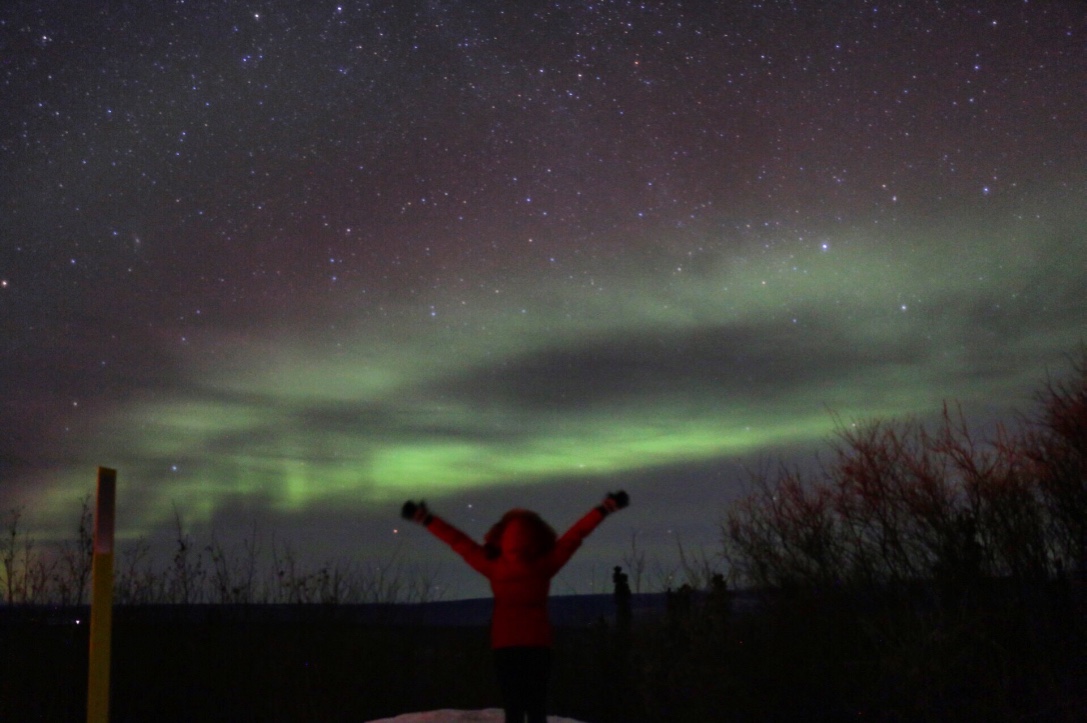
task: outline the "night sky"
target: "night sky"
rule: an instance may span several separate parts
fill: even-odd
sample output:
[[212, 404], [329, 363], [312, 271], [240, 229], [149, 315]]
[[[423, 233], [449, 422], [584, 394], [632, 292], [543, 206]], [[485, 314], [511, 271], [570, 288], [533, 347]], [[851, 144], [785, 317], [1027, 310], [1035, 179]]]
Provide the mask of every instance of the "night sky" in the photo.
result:
[[561, 530], [613, 488], [629, 489], [634, 506], [598, 531], [553, 588], [557, 593], [599, 590], [633, 534], [666, 568], [679, 540], [689, 548], [716, 546], [721, 515], [754, 464], [808, 458], [832, 439], [836, 422], [937, 414], [944, 400], [957, 401], [981, 428], [1026, 410], [1048, 374], [1060, 374], [1087, 331], [1087, 4], [1071, 0], [712, 2], [37, 2], [4, 2], [0, 31], [0, 511], [18, 508], [41, 539], [69, 533], [100, 464], [117, 468], [121, 537], [171, 540], [173, 521], [223, 539], [257, 528], [314, 559], [439, 561], [451, 597], [484, 592], [437, 541], [397, 519], [401, 501], [417, 497], [477, 538], [510, 506], [534, 507]]

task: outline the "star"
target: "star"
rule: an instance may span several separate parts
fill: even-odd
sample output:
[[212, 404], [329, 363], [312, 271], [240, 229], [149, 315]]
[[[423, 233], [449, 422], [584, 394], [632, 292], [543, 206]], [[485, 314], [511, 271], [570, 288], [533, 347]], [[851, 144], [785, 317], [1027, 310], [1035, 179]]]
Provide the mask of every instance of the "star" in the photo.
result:
[[[498, 4], [391, 4], [379, 13], [275, 0], [256, 9], [231, 4], [72, 15], [50, 5], [23, 20], [0, 72], [9, 102], [0, 105], [0, 203], [0, 377], [10, 392], [0, 396], [0, 510], [26, 506], [43, 538], [59, 535], [87, 486], [86, 469], [115, 461], [128, 490], [125, 535], [153, 539], [178, 509], [198, 529], [245, 529], [248, 514], [282, 538], [305, 537], [309, 554], [389, 550], [389, 505], [414, 494], [484, 521], [516, 505], [534, 505], [555, 519], [577, 516], [590, 488], [637, 484], [656, 512], [639, 520], [648, 533], [692, 527], [712, 546], [720, 510], [742, 490], [746, 463], [814, 456], [834, 433], [836, 419], [930, 417], [950, 398], [979, 413], [981, 429], [1027, 410], [1037, 380], [1061, 364], [1087, 323], [1083, 303], [1087, 94], [1084, 15], [1076, 3], [995, 3], [981, 18], [925, 1], [878, 7], [849, 0], [824, 13], [791, 5], [558, 3], [539, 13]], [[624, 540], [607, 539], [571, 573], [571, 586], [592, 577], [592, 564], [621, 553]]]

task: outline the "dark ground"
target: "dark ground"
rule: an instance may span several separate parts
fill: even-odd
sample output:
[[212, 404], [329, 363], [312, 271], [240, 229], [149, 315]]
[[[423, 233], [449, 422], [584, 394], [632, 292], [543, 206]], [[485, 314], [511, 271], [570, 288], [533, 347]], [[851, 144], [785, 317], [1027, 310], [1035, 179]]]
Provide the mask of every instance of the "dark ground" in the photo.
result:
[[[248, 616], [243, 608], [118, 608], [114, 610], [111, 682], [111, 721], [364, 721], [410, 711], [440, 708], [477, 709], [499, 706], [485, 624], [440, 625], [357, 622], [347, 609], [312, 607], [290, 609], [254, 606]], [[0, 721], [76, 721], [85, 719], [88, 634], [87, 618], [78, 611], [41, 608], [6, 612], [0, 619]], [[601, 631], [584, 626], [559, 631], [553, 685], [553, 711], [584, 719], [603, 720], [612, 696], [600, 696], [598, 662], [588, 651], [600, 643]], [[450, 617], [438, 609], [431, 617]]]
[[[694, 597], [635, 609], [631, 630], [624, 634], [614, 618], [596, 614], [610, 605], [610, 595], [595, 601], [568, 601], [557, 636], [549, 712], [589, 722], [712, 721], [1087, 721], [1087, 652], [1081, 625], [1048, 614], [1024, 616], [999, 607], [965, 618], [935, 619], [929, 610], [859, 608], [841, 600], [777, 597], [757, 610], [738, 611], [732, 600]], [[472, 710], [499, 706], [485, 624], [485, 604], [443, 603], [427, 610], [423, 621], [403, 606], [363, 610], [349, 606], [154, 606], [114, 608], [111, 721], [365, 721], [412, 711], [447, 708]], [[0, 608], [0, 721], [85, 721], [88, 632], [85, 609], [10, 608]]]

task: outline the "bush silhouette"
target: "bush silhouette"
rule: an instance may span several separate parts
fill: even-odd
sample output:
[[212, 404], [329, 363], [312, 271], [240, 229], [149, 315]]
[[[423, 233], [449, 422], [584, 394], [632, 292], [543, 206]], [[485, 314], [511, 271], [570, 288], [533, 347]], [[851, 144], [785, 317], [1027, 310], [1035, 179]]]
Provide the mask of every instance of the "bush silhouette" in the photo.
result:
[[[833, 460], [813, 476], [786, 469], [753, 475], [751, 494], [730, 509], [721, 527], [725, 556], [735, 583], [756, 587], [766, 595], [762, 622], [750, 622], [754, 630], [769, 621], [779, 634], [760, 639], [764, 654], [790, 660], [824, 682], [821, 689], [871, 715], [910, 719], [1008, 719], [1028, 713], [1069, 721], [1087, 709], [1087, 699], [1074, 680], [1084, 653], [1083, 585], [1087, 564], [1087, 352], [1081, 351], [1068, 381], [1047, 383], [1039, 397], [1039, 416], [1022, 420], [1015, 433], [999, 427], [994, 438], [983, 442], [973, 437], [960, 411], [947, 408], [933, 431], [912, 420], [839, 426]], [[878, 670], [866, 687], [856, 670]]]

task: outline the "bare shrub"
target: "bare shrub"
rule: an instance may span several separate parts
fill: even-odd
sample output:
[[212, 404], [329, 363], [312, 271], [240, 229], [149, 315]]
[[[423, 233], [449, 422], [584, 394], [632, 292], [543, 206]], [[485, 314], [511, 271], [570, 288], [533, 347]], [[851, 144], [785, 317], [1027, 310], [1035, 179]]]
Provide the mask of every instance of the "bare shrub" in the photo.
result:
[[639, 547], [637, 531], [632, 531], [630, 537], [630, 549], [622, 555], [622, 560], [623, 566], [629, 571], [633, 592], [640, 593], [642, 586], [642, 580], [646, 567], [646, 555], [645, 550]]
[[[26, 585], [26, 569], [25, 564], [20, 564], [29, 554], [29, 549], [33, 544], [19, 527], [23, 511], [21, 507], [8, 512], [8, 519], [0, 552], [0, 566], [4, 575], [3, 588], [5, 600], [9, 605], [24, 601]], [[21, 561], [20, 551], [21, 547], [24, 551]]]
[[180, 512], [175, 508], [176, 547], [171, 566], [167, 570], [167, 594], [170, 601], [177, 604], [203, 603], [206, 591], [205, 586], [208, 573], [204, 563], [204, 553], [206, 548], [197, 547], [190, 534], [184, 528]]
[[[212, 532], [210, 542], [201, 545], [185, 526], [180, 510], [174, 509], [174, 550], [166, 562], [155, 557], [147, 540], [141, 537], [117, 545], [113, 597], [117, 605], [190, 604], [343, 604], [425, 602], [440, 598], [444, 588], [438, 584], [440, 568], [436, 565], [404, 565], [398, 548], [385, 559], [357, 563], [328, 560], [317, 566], [305, 565], [290, 544], [272, 541], [269, 559], [263, 552], [262, 538], [255, 524], [250, 535], [228, 547]], [[9, 510], [0, 543], [0, 601], [10, 605], [81, 605], [88, 601], [93, 559], [93, 511], [90, 495], [82, 499], [75, 539], [42, 546], [25, 530], [23, 508]]]
[[999, 426], [992, 440], [978, 441], [959, 410], [946, 407], [932, 430], [914, 421], [839, 424], [832, 461], [818, 473], [807, 476], [783, 468], [773, 477], [762, 471], [752, 476], [750, 493], [730, 508], [722, 525], [724, 552], [735, 580], [765, 588], [838, 585], [899, 587], [927, 580], [962, 591], [984, 579], [1011, 579], [1023, 583], [1050, 580], [1068, 559], [1073, 561], [1082, 575], [1087, 566], [1087, 350], [1068, 381], [1048, 383], [1039, 398], [1041, 412], [1035, 421], [1014, 434]]
[[823, 585], [833, 582], [840, 574], [843, 553], [840, 523], [835, 517], [831, 489], [825, 485], [808, 485], [797, 472], [782, 469], [777, 479], [771, 479], [764, 471], [752, 478], [752, 493], [731, 507], [724, 527], [724, 555], [733, 576], [754, 586], [785, 588], [803, 585]]
[[251, 535], [228, 551], [213, 533], [211, 541], [204, 550], [209, 553], [211, 563], [210, 582], [210, 598], [212, 602], [223, 604], [242, 604], [254, 602], [257, 594], [257, 578], [259, 573], [260, 537], [255, 524]]
[[1031, 429], [1020, 442], [1031, 465], [1031, 474], [1037, 481], [1050, 525], [1047, 531], [1051, 537], [1054, 551], [1064, 561], [1071, 561], [1082, 575], [1087, 575], [1087, 347], [1083, 347], [1072, 365], [1073, 373], [1064, 381], [1048, 381], [1039, 397], [1040, 410]]
[[140, 538], [122, 548], [119, 554], [119, 564], [115, 567], [114, 599], [117, 604], [126, 605], [159, 604], [170, 602], [167, 587], [168, 577], [157, 569], [157, 564], [151, 557], [150, 548], [146, 540]]
[[90, 495], [85, 495], [82, 500], [75, 540], [65, 540], [60, 544], [59, 567], [56, 583], [57, 602], [62, 605], [84, 604], [87, 600], [92, 570], [93, 552], [93, 513]]

